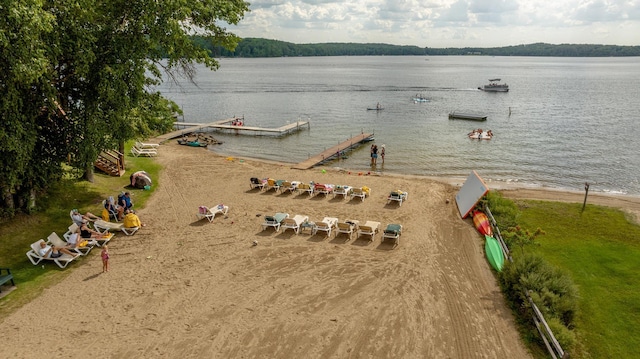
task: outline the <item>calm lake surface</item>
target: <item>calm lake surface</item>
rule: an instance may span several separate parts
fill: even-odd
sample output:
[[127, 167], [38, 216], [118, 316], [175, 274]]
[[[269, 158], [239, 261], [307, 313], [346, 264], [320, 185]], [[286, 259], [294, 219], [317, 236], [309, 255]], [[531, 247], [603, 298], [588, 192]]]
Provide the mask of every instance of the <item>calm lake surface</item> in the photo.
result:
[[[310, 121], [310, 128], [282, 137], [213, 133], [223, 144], [212, 149], [217, 153], [296, 163], [364, 131], [375, 133], [375, 144], [386, 144], [386, 163], [371, 169], [368, 144], [348, 154], [348, 158], [326, 165], [360, 171], [376, 171], [464, 179], [474, 169], [487, 181], [583, 191], [585, 182], [590, 182], [592, 191], [640, 195], [640, 58], [558, 58], [465, 56], [461, 57], [319, 57], [244, 59], [220, 59], [220, 70], [213, 72], [199, 66], [195, 86], [184, 79], [177, 84], [167, 80], [158, 89], [183, 108], [185, 121], [206, 123], [242, 115], [247, 126], [276, 127], [300, 120]], [[488, 93], [476, 89], [487, 83], [489, 78], [500, 78], [510, 86], [509, 93]], [[486, 122], [447, 119], [451, 111], [477, 113], [489, 116]], [[494, 134], [493, 140], [469, 140], [466, 134], [475, 128], [491, 129]], [[414, 103], [411, 98], [420, 93], [430, 100], [425, 103]], [[366, 111], [378, 103], [384, 107], [384, 111]]]

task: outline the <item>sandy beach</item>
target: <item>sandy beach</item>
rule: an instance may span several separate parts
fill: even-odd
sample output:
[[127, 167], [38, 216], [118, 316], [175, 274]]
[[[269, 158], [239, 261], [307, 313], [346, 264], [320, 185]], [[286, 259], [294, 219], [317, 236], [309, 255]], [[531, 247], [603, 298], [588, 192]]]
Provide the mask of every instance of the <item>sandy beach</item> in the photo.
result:
[[[111, 271], [103, 274], [99, 250], [67, 268], [72, 274], [0, 322], [3, 339], [0, 358], [178, 358], [530, 358], [519, 338], [512, 316], [507, 308], [483, 252], [483, 241], [470, 219], [460, 220], [454, 200], [458, 187], [445, 182], [410, 176], [375, 176], [331, 169], [292, 170], [289, 165], [220, 156], [203, 149], [171, 144], [162, 145], [157, 160], [165, 166], [153, 197], [138, 214], [146, 226], [131, 238], [118, 233], [110, 243]], [[382, 230], [390, 223], [402, 223], [403, 231], [398, 247], [376, 235], [373, 241], [305, 232], [262, 230], [263, 218], [276, 212], [305, 215], [313, 222], [326, 217], [379, 222]], [[253, 177], [371, 187], [372, 195], [363, 201], [251, 190], [248, 182]], [[509, 188], [504, 196], [582, 202], [584, 194]], [[640, 208], [638, 199], [590, 195], [588, 202], [625, 208], [637, 218]], [[228, 215], [218, 215], [211, 223], [196, 217], [198, 206], [213, 206], [219, 204], [229, 205]], [[387, 193], [398, 188], [409, 193], [409, 199], [401, 205], [386, 202]]]

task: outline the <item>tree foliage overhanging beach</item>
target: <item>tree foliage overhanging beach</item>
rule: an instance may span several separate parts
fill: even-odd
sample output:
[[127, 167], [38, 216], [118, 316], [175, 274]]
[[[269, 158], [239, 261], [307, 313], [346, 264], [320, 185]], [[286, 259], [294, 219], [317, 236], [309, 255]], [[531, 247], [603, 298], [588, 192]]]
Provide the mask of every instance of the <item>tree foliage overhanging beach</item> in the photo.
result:
[[30, 211], [37, 206], [37, 198], [52, 183], [60, 179], [64, 172], [61, 163], [66, 162], [79, 174], [92, 179], [93, 164], [101, 150], [119, 148], [122, 152], [124, 141], [169, 129], [179, 108], [148, 88], [159, 80], [162, 70], [170, 74], [192, 76], [194, 63], [202, 63], [214, 71], [219, 65], [204, 49], [194, 44], [189, 36], [196, 29], [218, 46], [233, 49], [239, 39], [217, 23], [237, 24], [248, 10], [248, 3], [241, 0], [162, 2], [147, 0], [133, 2], [88, 0], [60, 1], [29, 0], [9, 2], [0, 7], [0, 14], [4, 20], [0, 24], [0, 58], [3, 70], [0, 74], [0, 86], [4, 89], [0, 101], [0, 164], [4, 170], [0, 174], [0, 215], [11, 216], [17, 211]]

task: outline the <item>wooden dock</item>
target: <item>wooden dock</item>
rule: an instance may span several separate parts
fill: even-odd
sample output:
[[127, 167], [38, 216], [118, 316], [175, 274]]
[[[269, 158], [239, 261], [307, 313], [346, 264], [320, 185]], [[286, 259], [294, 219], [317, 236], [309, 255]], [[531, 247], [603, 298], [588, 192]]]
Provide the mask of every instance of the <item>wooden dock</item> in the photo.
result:
[[276, 128], [266, 128], [251, 126], [243, 126], [233, 125], [234, 122], [238, 120], [243, 120], [240, 118], [231, 118], [204, 124], [200, 123], [178, 122], [174, 122], [174, 126], [177, 130], [158, 136], [157, 138], [162, 141], [173, 139], [192, 133], [204, 130], [220, 130], [231, 131], [237, 134], [251, 132], [254, 134], [266, 133], [281, 136], [310, 127], [310, 121], [298, 121]]
[[323, 162], [339, 158], [344, 152], [349, 151], [365, 143], [373, 140], [373, 134], [366, 133], [362, 133], [351, 138], [318, 154], [310, 157], [306, 160], [291, 167], [294, 169], [308, 169]]

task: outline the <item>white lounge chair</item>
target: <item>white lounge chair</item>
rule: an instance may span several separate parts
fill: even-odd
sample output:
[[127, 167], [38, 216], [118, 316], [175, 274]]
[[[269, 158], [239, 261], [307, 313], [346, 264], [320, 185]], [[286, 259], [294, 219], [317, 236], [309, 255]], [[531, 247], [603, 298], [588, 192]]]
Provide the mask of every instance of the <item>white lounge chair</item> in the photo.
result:
[[138, 231], [139, 227], [134, 227], [126, 228], [123, 223], [117, 223], [107, 222], [103, 220], [99, 219], [94, 222], [95, 229], [101, 233], [105, 234], [111, 231], [120, 231], [124, 233], [128, 236], [132, 235]]
[[336, 185], [333, 191], [333, 196], [334, 198], [339, 195], [343, 195], [343, 199], [345, 199], [350, 195], [352, 187], [351, 186], [341, 185]]
[[376, 234], [378, 233], [379, 229], [380, 222], [368, 221], [363, 225], [360, 225], [358, 231], [358, 238], [362, 235], [366, 235], [370, 236], [370, 240], [373, 241]]
[[305, 222], [308, 221], [309, 217], [307, 216], [301, 215], [297, 215], [292, 218], [285, 218], [282, 223], [283, 232], [287, 229], [293, 229], [296, 234], [298, 234], [300, 230], [300, 226]]
[[362, 187], [360, 188], [353, 188], [351, 192], [351, 199], [353, 199], [357, 197], [361, 199], [363, 202], [365, 198], [371, 194], [371, 189], [367, 187]]
[[393, 201], [397, 201], [400, 207], [402, 204], [402, 202], [407, 200], [408, 196], [408, 192], [397, 190], [399, 191], [394, 191], [390, 193], [387, 199], [387, 204], [389, 204]]
[[135, 146], [131, 148], [131, 152], [133, 156], [137, 157], [142, 156], [152, 157], [157, 155], [158, 153], [156, 149], [140, 149]]
[[142, 150], [143, 149], [157, 149], [160, 145], [161, 144], [153, 143], [145, 143], [138, 141], [135, 142], [135, 147]]
[[289, 192], [292, 193], [296, 191], [297, 189], [297, 185], [301, 182], [297, 181], [290, 181], [292, 182], [287, 181], [283, 181], [281, 187], [280, 185], [280, 189], [281, 193]]
[[402, 225], [398, 224], [388, 224], [386, 228], [383, 232], [383, 237], [382, 239], [383, 243], [386, 238], [392, 239], [395, 241], [395, 245], [398, 245], [399, 243], [400, 236], [402, 232]]
[[67, 268], [65, 267], [77, 257], [75, 257], [62, 252], [62, 256], [55, 258], [50, 258], [50, 253], [45, 257], [41, 256], [39, 251], [41, 247], [40, 243], [47, 243], [42, 239], [38, 240], [38, 241], [31, 244], [31, 248], [26, 254], [28, 258], [34, 265], [38, 265], [41, 261], [46, 260], [51, 260], [55, 263], [61, 268]]
[[250, 188], [252, 189], [257, 188], [262, 191], [264, 188], [266, 184], [266, 180], [262, 180], [257, 178], [258, 177], [252, 177], [250, 180]]
[[304, 183], [301, 183], [297, 185], [297, 191], [299, 191], [301, 193], [308, 193], [309, 197], [313, 196], [314, 191], [314, 187], [308, 184]]
[[227, 205], [219, 204], [212, 207], [200, 206], [196, 215], [199, 220], [205, 218], [212, 222], [216, 215], [220, 213], [226, 215], [229, 209]]
[[[88, 241], [86, 245], [82, 246], [79, 245], [75, 247], [71, 247], [69, 243], [59, 237], [57, 233], [53, 232], [47, 237], [48, 242], [52, 244], [53, 246], [58, 247], [65, 247], [72, 252], [85, 256], [90, 252], [93, 247], [97, 245], [97, 241], [92, 240]], [[86, 239], [82, 238], [78, 238], [78, 243], [83, 243]]]
[[271, 178], [268, 178], [267, 180], [267, 184], [265, 188], [266, 191], [268, 191], [272, 189], [274, 189], [276, 192], [279, 191], [280, 187], [284, 181], [285, 180], [275, 180]]
[[275, 231], [278, 232], [282, 223], [284, 219], [289, 217], [289, 213], [275, 213], [275, 215], [273, 216], [265, 216], [265, 220], [263, 224], [262, 225], [262, 230], [264, 230], [268, 227], [274, 227]]
[[318, 231], [322, 231], [326, 232], [326, 236], [330, 238], [332, 230], [336, 227], [336, 226], [338, 222], [338, 218], [332, 217], [324, 217], [321, 222], [316, 222], [312, 233], [315, 235]]
[[314, 185], [314, 193], [319, 194], [323, 194], [327, 196], [332, 193], [334, 189], [334, 185], [332, 184], [323, 184], [317, 183], [315, 184]]
[[341, 233], [347, 234], [349, 236], [349, 240], [353, 238], [353, 234], [357, 233], [357, 231], [359, 228], [359, 221], [355, 220], [352, 220], [348, 219], [350, 220], [346, 220], [343, 222], [338, 222], [337, 225], [337, 232], [336, 236], [340, 234]]

